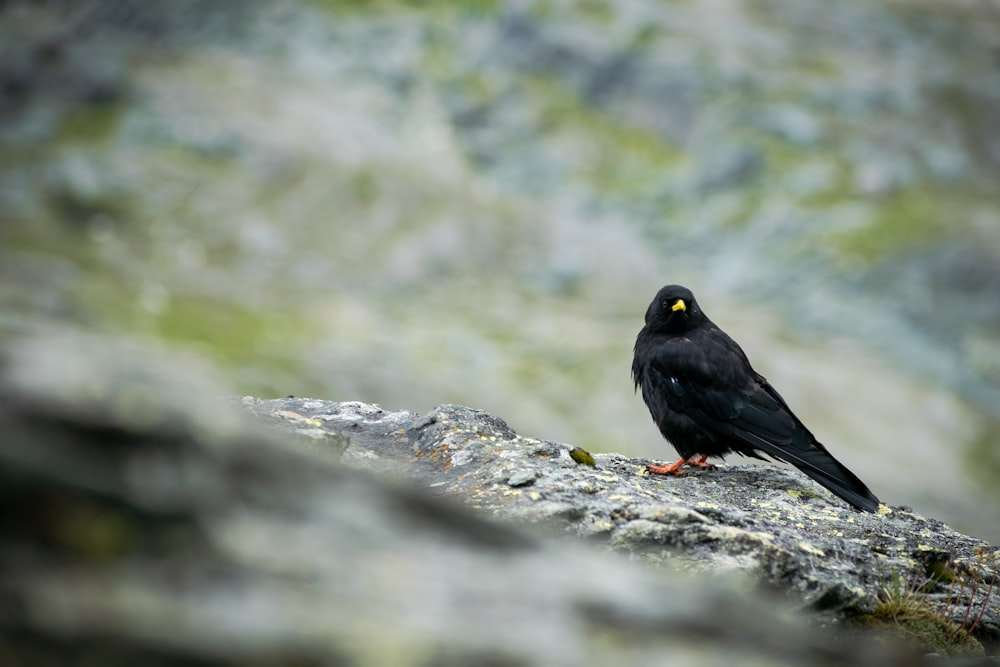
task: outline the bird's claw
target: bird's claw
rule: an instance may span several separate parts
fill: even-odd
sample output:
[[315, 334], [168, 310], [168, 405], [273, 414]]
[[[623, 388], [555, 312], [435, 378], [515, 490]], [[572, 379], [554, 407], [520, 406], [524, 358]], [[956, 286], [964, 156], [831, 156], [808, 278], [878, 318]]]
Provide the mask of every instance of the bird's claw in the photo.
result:
[[684, 471], [680, 469], [680, 466], [676, 466], [673, 464], [648, 464], [647, 469], [650, 473], [659, 474], [670, 474], [678, 476], [684, 474]]
[[699, 467], [705, 469], [711, 468], [713, 464], [707, 463], [707, 455], [702, 455], [700, 456], [692, 457], [687, 460], [687, 464]]
[[648, 464], [647, 469], [650, 473], [657, 474], [670, 474], [678, 476], [684, 474], [681, 466], [688, 465], [694, 466], [705, 469], [712, 468], [711, 464], [706, 462], [707, 455], [697, 455], [689, 458], [681, 458], [669, 464]]

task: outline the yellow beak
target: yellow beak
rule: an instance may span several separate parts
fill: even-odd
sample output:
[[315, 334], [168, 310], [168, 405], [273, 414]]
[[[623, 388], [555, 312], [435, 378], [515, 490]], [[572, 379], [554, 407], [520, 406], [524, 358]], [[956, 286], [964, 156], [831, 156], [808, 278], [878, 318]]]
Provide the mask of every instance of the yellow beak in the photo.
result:
[[672, 311], [678, 311], [678, 310], [686, 312], [686, 305], [683, 299], [678, 299], [675, 303], [671, 308]]

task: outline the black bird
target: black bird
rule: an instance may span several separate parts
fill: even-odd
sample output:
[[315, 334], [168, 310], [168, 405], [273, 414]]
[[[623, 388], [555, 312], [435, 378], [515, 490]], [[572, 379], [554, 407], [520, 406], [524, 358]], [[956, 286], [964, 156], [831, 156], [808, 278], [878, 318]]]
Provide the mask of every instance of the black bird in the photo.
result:
[[763, 454], [789, 463], [856, 508], [871, 512], [878, 511], [879, 500], [859, 478], [833, 457], [793, 413], [784, 400], [765, 378], [754, 370], [742, 349], [704, 314], [690, 290], [680, 285], [667, 285], [660, 290], [646, 312], [645, 322], [636, 339], [632, 369], [633, 379], [662, 435], [676, 448], [682, 458], [669, 465], [649, 465], [649, 471], [661, 474], [675, 474], [684, 463], [706, 467], [706, 458], [735, 452], [745, 456], [764, 459]]

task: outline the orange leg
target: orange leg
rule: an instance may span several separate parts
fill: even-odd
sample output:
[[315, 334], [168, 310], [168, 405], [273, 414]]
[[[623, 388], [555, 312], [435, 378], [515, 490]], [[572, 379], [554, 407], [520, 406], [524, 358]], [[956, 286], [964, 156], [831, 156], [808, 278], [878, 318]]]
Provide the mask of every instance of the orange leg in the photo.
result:
[[656, 474], [668, 474], [679, 475], [683, 474], [681, 467], [686, 464], [703, 468], [711, 468], [711, 464], [706, 463], [708, 455], [697, 455], [689, 458], [681, 458], [670, 464], [656, 465], [658, 464], [650, 464], [646, 466], [649, 472]]
[[711, 464], [706, 463], [708, 456], [706, 455], [702, 455], [697, 457], [691, 457], [687, 462], [688, 464], [703, 468], [711, 468]]
[[646, 466], [649, 472], [657, 474], [670, 474], [679, 475], [684, 473], [678, 469], [688, 461], [683, 457], [668, 465], [664, 464], [665, 465], [650, 464]]

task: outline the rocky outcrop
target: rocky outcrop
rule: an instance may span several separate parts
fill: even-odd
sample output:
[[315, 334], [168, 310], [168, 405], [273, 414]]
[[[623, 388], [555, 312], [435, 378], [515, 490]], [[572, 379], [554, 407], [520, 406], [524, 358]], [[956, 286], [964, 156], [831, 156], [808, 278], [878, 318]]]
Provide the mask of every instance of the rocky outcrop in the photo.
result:
[[269, 401], [246, 398], [242, 403], [258, 414], [310, 420], [326, 432], [350, 438], [343, 460], [350, 467], [407, 476], [417, 483], [507, 522], [547, 523], [642, 561], [706, 573], [739, 572], [773, 585], [796, 604], [834, 621], [873, 615], [893, 590], [919, 592], [920, 601], [945, 620], [967, 628], [976, 619], [975, 635], [993, 643], [1000, 639], [1000, 595], [994, 597], [989, 586], [997, 571], [999, 549], [901, 507], [881, 506], [878, 514], [857, 512], [794, 469], [768, 465], [721, 465], [707, 471], [692, 471], [678, 477], [649, 476], [644, 461], [613, 454], [594, 454], [594, 466], [578, 463], [569, 445], [518, 436], [502, 420], [477, 410], [446, 404], [421, 417], [410, 412], [387, 412], [375, 405], [296, 399]]
[[[96, 339], [19, 345], [0, 360], [0, 663], [23, 665], [386, 665], [553, 665], [662, 664], [667, 657], [681, 664], [908, 665], [915, 657], [909, 648], [871, 639], [865, 625], [847, 619], [875, 611], [886, 579], [927, 583], [923, 598], [943, 601], [950, 586], [942, 580], [973, 568], [973, 550], [986, 546], [897, 507], [877, 516], [852, 513], [795, 473], [772, 468], [727, 467], [674, 479], [649, 478], [640, 461], [603, 453], [589, 458], [561, 444], [519, 437], [500, 419], [471, 409], [445, 405], [423, 416], [361, 404], [301, 399], [222, 401], [191, 365], [151, 350]], [[986, 589], [979, 589], [968, 602], [980, 641], [996, 641], [996, 606], [979, 613]], [[757, 586], [758, 579], [775, 584], [781, 596]], [[589, 539], [553, 534], [552, 525]], [[942, 624], [949, 606], [932, 608]], [[967, 600], [957, 599], [952, 610], [956, 617]]]

